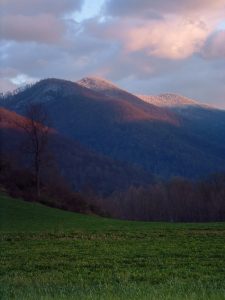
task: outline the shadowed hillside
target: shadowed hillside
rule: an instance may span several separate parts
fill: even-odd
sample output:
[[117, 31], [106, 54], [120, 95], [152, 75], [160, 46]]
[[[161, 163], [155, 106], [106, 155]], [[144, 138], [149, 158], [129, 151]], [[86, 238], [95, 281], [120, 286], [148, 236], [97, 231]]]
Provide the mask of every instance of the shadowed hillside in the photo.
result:
[[[2, 102], [5, 107], [23, 114], [28, 103], [42, 103], [50, 115], [53, 127], [61, 134], [81, 143], [85, 148], [98, 153], [129, 164], [135, 164], [149, 172], [166, 178], [174, 176], [182, 176], [192, 178], [197, 178], [212, 173], [225, 170], [225, 155], [223, 139], [225, 128], [219, 125], [217, 136], [214, 132], [208, 131], [202, 132], [201, 121], [195, 131], [196, 122], [192, 119], [187, 120], [181, 115], [164, 109], [151, 104], [146, 103], [125, 91], [112, 87], [120, 94], [106, 94], [105, 90], [108, 83], [104, 85], [104, 91], [84, 87], [76, 83], [55, 79], [48, 79], [39, 82], [28, 89], [6, 99]], [[152, 117], [153, 111], [161, 113], [160, 117], [156, 114]], [[212, 115], [209, 110], [209, 121]]]
[[[152, 181], [152, 176], [139, 168], [119, 162], [105, 156], [102, 156], [86, 149], [79, 143], [64, 137], [58, 133], [52, 130], [50, 141], [50, 148], [62, 176], [71, 184], [74, 189], [79, 190], [88, 187], [101, 194], [109, 193], [115, 190], [126, 189], [130, 184], [138, 185]], [[25, 165], [27, 164], [27, 159], [21, 149], [20, 145], [24, 137], [22, 126], [26, 121], [26, 118], [8, 110], [0, 108], [0, 118], [1, 153], [14, 156]]]

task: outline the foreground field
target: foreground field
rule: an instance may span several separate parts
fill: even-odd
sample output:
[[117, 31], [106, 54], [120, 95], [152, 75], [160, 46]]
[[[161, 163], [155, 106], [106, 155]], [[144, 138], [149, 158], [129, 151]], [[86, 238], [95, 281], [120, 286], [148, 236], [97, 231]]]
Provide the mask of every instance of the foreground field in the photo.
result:
[[213, 299], [225, 299], [225, 223], [199, 224], [179, 224], [157, 223], [131, 222], [119, 221], [76, 214], [45, 207], [39, 204], [28, 203], [1, 195], [0, 200], [1, 274], [1, 282], [0, 299], [125, 299]]

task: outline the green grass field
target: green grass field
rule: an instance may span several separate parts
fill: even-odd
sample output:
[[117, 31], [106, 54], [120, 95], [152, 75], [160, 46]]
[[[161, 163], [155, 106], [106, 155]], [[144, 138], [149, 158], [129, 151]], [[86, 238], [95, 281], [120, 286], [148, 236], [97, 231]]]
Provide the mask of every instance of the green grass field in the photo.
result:
[[12, 199], [2, 194], [0, 198], [0, 232], [1, 242], [0, 299], [129, 299], [203, 299], [225, 299], [225, 223], [193, 224], [178, 224], [133, 222], [119, 221], [90, 216], [86, 216], [50, 208], [34, 203], [28, 203], [20, 200]]

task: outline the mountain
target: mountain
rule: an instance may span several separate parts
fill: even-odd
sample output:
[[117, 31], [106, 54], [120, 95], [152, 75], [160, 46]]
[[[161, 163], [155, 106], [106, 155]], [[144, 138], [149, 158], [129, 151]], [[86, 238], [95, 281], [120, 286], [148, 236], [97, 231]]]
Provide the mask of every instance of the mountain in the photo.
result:
[[[10, 130], [21, 131], [21, 127], [26, 123], [26, 118], [21, 116], [14, 112], [12, 112], [8, 110], [1, 107], [0, 108], [0, 129], [3, 130]], [[19, 124], [20, 126], [20, 127], [18, 126]]]
[[136, 107], [147, 113], [151, 120], [156, 120], [165, 121], [174, 124], [178, 124], [178, 121], [174, 115], [166, 109], [162, 108], [159, 109], [156, 105], [149, 104], [147, 105], [136, 96], [118, 87], [112, 83], [101, 78], [95, 77], [86, 77], [76, 82], [81, 86], [87, 88], [93, 92], [97, 92], [102, 95], [106, 96], [109, 100], [109, 98], [120, 100], [120, 102], [127, 103], [131, 104]]
[[[177, 123], [176, 117], [170, 113], [153, 105], [147, 105], [138, 98], [124, 91], [119, 93], [126, 95], [122, 97], [110, 97], [103, 94], [96, 90], [92, 90], [74, 82], [52, 78], [54, 79], [45, 79], [11, 97], [6, 101], [2, 99], [1, 105], [16, 111], [20, 113], [24, 114], [28, 105], [38, 103], [42, 103], [45, 105], [54, 105], [54, 100], [65, 99], [70, 102], [73, 97], [73, 104], [77, 106], [77, 110], [82, 109], [81, 114], [88, 108], [88, 111], [94, 110], [94, 113], [97, 113], [97, 106], [101, 112], [101, 114], [114, 121], [123, 122], [123, 121], [148, 120], [158, 120], [172, 124]], [[84, 108], [85, 105], [89, 107]]]
[[222, 140], [225, 141], [225, 111], [214, 107], [209, 105], [200, 103], [194, 100], [180, 95], [174, 94], [160, 94], [162, 95], [155, 96], [139, 95], [139, 98], [148, 103], [156, 105], [159, 107], [165, 107], [172, 112], [179, 118], [182, 123], [183, 128], [190, 134], [198, 135], [200, 140], [204, 138], [209, 140], [214, 143], [216, 148], [216, 143], [220, 144]]
[[78, 84], [84, 87], [95, 91], [98, 92], [104, 93], [105, 95], [114, 97], [118, 96], [121, 91], [122, 93], [122, 90], [116, 86], [116, 85], [111, 82], [99, 77], [86, 77], [76, 82], [78, 83]]
[[[139, 168], [116, 161], [88, 150], [79, 143], [66, 138], [52, 130], [50, 137], [50, 148], [57, 163], [60, 172], [67, 180], [71, 185], [71, 186], [77, 190], [90, 186], [95, 191], [101, 194], [108, 194], [115, 190], [122, 190], [132, 185], [137, 185], [148, 183], [152, 181], [153, 177]], [[23, 141], [23, 128], [28, 119], [15, 113], [0, 107], [0, 122], [1, 156], [5, 155], [14, 157], [16, 155], [18, 160], [24, 164], [27, 164], [21, 151], [19, 151], [21, 142]]]
[[[225, 127], [222, 126], [225, 119], [224, 114], [220, 114], [220, 120], [217, 130], [204, 130], [204, 123], [200, 120], [195, 128], [196, 122], [194, 118], [190, 119], [174, 110], [147, 103], [135, 96], [103, 80], [83, 79], [77, 83], [56, 79], [43, 80], [24, 90], [1, 101], [2, 106], [21, 114], [25, 114], [27, 106], [31, 103], [42, 103], [49, 114], [54, 128], [62, 135], [79, 143], [86, 149], [101, 156], [106, 156], [114, 160], [144, 169], [146, 172], [153, 173], [164, 178], [175, 176], [181, 176], [195, 179], [216, 172], [225, 171]], [[212, 111], [207, 108], [208, 120], [215, 120], [214, 116], [221, 113]]]
[[179, 107], [196, 106], [200, 106], [197, 101], [196, 101], [180, 95], [168, 93], [164, 94], [158, 95], [155, 96], [149, 95], [137, 95], [137, 97], [146, 102], [160, 107], [168, 107], [166, 108]]

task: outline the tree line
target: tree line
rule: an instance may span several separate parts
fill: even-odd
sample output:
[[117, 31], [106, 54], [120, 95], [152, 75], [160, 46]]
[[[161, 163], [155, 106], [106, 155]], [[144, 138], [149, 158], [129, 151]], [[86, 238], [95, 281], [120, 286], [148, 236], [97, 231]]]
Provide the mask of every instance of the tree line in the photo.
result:
[[158, 182], [146, 187], [131, 187], [127, 190], [123, 192], [116, 192], [106, 199], [101, 200], [101, 204], [113, 217], [117, 218], [134, 220], [151, 221], [187, 222], [198, 222], [221, 221], [225, 221], [225, 174], [216, 174], [204, 180], [195, 182], [181, 178], [174, 178], [167, 182]]

